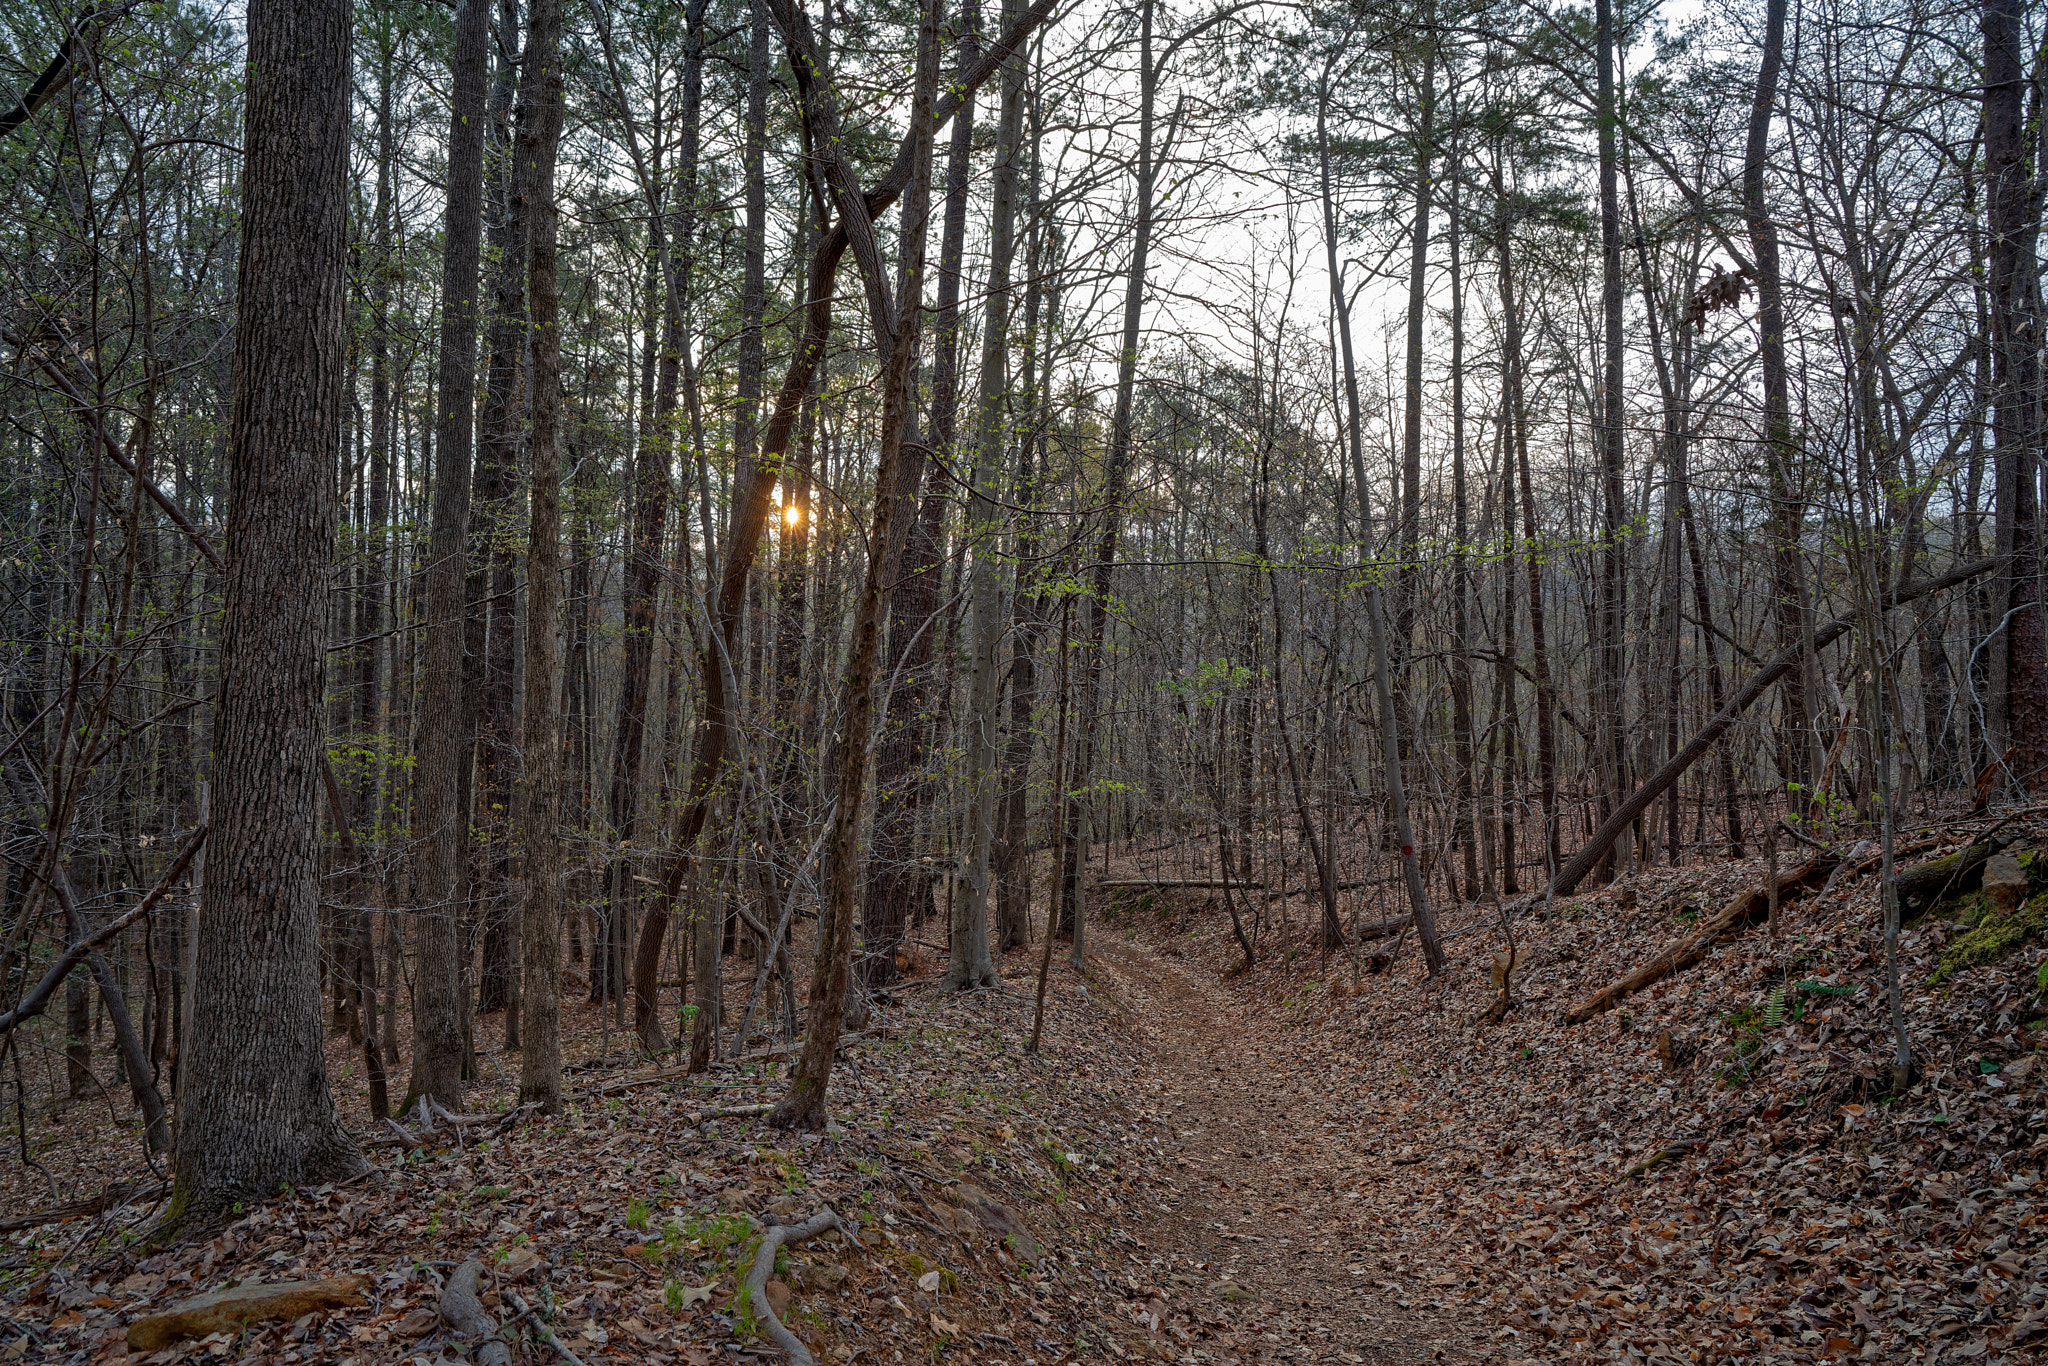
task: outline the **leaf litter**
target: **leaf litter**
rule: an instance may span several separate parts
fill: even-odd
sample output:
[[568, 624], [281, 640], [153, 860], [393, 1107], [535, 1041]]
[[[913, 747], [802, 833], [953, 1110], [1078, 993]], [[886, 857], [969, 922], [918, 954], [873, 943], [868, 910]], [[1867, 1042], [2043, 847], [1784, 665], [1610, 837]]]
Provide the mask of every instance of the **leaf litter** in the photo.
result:
[[[134, 1157], [133, 1120], [79, 1112], [41, 1156], [65, 1198], [114, 1193], [0, 1242], [0, 1361], [444, 1362], [466, 1357], [436, 1311], [441, 1283], [469, 1255], [487, 1266], [484, 1301], [528, 1362], [559, 1359], [532, 1329], [542, 1320], [581, 1361], [738, 1362], [768, 1350], [736, 1288], [761, 1227], [833, 1207], [859, 1231], [857, 1244], [828, 1235], [778, 1260], [770, 1304], [823, 1362], [1426, 1361], [2028, 1362], [2048, 1351], [2048, 1258], [2038, 1186], [2048, 1144], [2039, 943], [1959, 959], [1970, 907], [1942, 906], [1902, 936], [1904, 995], [1920, 1074], [1892, 1096], [1875, 876], [1786, 901], [1777, 940], [1757, 926], [1583, 1025], [1560, 1017], [1762, 877], [1756, 860], [1650, 870], [1520, 920], [1511, 1007], [1497, 1027], [1484, 1024], [1499, 923], [1491, 907], [1452, 908], [1442, 919], [1451, 972], [1431, 983], [1409, 946], [1355, 981], [1345, 953], [1272, 952], [1249, 973], [1214, 907], [1181, 891], [1107, 906], [1086, 981], [1055, 971], [1045, 1051], [1028, 1056], [1030, 954], [1013, 957], [1008, 991], [957, 998], [909, 981], [842, 1056], [828, 1134], [790, 1136], [743, 1112], [784, 1085], [775, 1064], [727, 1064], [696, 1080], [596, 1060], [598, 1007], [577, 1009], [578, 1103], [557, 1122], [522, 1116], [501, 1135], [374, 1153], [376, 1172], [354, 1185], [287, 1192], [206, 1239], [155, 1252], [134, 1243], [162, 1202]], [[131, 1355], [125, 1333], [135, 1319], [210, 1289], [353, 1274], [372, 1277], [366, 1304]], [[46, 1204], [43, 1175], [17, 1165], [0, 1180], [9, 1210]], [[350, 1122], [372, 1132], [339, 1043], [333, 1063]], [[479, 1087], [469, 1109], [511, 1108], [504, 1081]]]

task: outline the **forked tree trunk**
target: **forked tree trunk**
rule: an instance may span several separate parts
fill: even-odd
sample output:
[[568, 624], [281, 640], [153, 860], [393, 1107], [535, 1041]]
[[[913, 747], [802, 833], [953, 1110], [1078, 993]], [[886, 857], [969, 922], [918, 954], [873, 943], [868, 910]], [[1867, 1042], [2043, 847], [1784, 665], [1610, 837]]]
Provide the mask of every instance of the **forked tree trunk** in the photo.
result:
[[248, 10], [242, 214], [228, 454], [227, 547], [218, 654], [220, 693], [213, 736], [212, 853], [199, 907], [190, 1056], [175, 1164], [174, 1223], [209, 1219], [242, 1199], [269, 1199], [281, 1186], [341, 1179], [362, 1172], [365, 1163], [337, 1116], [326, 1075], [318, 978], [318, 803], [323, 744], [328, 581], [336, 527], [334, 461], [339, 442], [347, 360], [345, 297], [352, 27], [347, 0], [254, 0]]
[[[827, 148], [827, 174], [867, 285], [877, 341], [883, 350], [881, 447], [867, 573], [856, 608], [841, 701], [842, 726], [827, 894], [821, 911], [810, 993], [808, 1032], [788, 1090], [769, 1119], [775, 1126], [814, 1130], [824, 1125], [826, 1096], [842, 1026], [851, 971], [854, 903], [862, 864], [859, 839], [872, 737], [885, 586], [893, 579], [912, 504], [905, 494], [906, 442], [924, 267], [924, 233], [905, 235], [899, 295], [891, 306], [865, 208], [842, 149], [832, 80], [818, 56], [802, 9], [788, 3], [776, 16], [787, 40], [814, 146]], [[922, 225], [928, 211], [936, 60], [923, 61], [910, 115], [910, 173], [904, 196], [906, 223]], [[920, 51], [935, 56], [938, 0], [928, 0], [921, 26]]]
[[1349, 461], [1360, 512], [1361, 569], [1365, 578], [1372, 672], [1378, 709], [1389, 818], [1412, 912], [1430, 976], [1441, 975], [1446, 965], [1415, 847], [1406, 801], [1400, 720], [1395, 704], [1381, 569], [1371, 548], [1376, 532], [1363, 452], [1363, 424], [1347, 294], [1338, 253], [1337, 218], [1327, 130], [1329, 78], [1337, 57], [1334, 52], [1325, 64], [1318, 102], [1318, 144], [1321, 208], [1332, 306], [1336, 317], [1342, 364]]
[[[736, 698], [729, 698], [716, 655], [735, 641], [744, 588], [771, 508], [782, 458], [806, 403], [832, 327], [833, 286], [838, 263], [850, 247], [858, 258], [873, 253], [872, 218], [905, 191], [917, 163], [912, 139], [906, 139], [876, 187], [864, 193], [844, 175], [831, 193], [841, 219], [819, 240], [810, 261], [804, 329], [784, 378], [762, 445], [772, 458], [758, 462], [751, 476], [736, 490], [728, 551], [721, 564], [718, 589], [710, 600], [710, 629], [721, 638], [700, 652], [703, 712], [684, 799], [678, 806], [669, 844], [669, 860], [656, 901], [640, 928], [634, 966], [635, 1014], [643, 1040], [656, 1030], [654, 1001], [667, 922], [696, 856], [696, 846], [725, 766]], [[936, 102], [934, 122], [949, 119], [961, 95], [992, 74], [1052, 11], [1057, 0], [1037, 0], [982, 58], [971, 77]], [[788, 39], [801, 14], [771, 2], [771, 13]], [[871, 314], [877, 292], [887, 289], [880, 277], [868, 282]], [[813, 48], [814, 69], [798, 73], [806, 79], [824, 68]], [[811, 42], [805, 20], [803, 42]]]

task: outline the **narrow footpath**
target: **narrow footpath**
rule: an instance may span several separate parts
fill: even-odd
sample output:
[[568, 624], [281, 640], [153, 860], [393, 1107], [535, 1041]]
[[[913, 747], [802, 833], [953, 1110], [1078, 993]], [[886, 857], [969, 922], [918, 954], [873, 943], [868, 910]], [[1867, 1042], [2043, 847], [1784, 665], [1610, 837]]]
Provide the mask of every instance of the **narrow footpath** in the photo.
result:
[[1321, 1078], [1298, 1077], [1236, 1019], [1240, 1009], [1221, 988], [1147, 948], [1104, 933], [1090, 955], [1097, 986], [1123, 1006], [1128, 1028], [1153, 1062], [1150, 1091], [1131, 1100], [1168, 1120], [1160, 1166], [1149, 1174], [1156, 1203], [1140, 1236], [1165, 1251], [1209, 1264], [1254, 1350], [1265, 1359], [1309, 1363], [1495, 1361], [1485, 1330], [1438, 1300], [1445, 1287], [1462, 1284], [1467, 1267], [1441, 1264], [1409, 1236], [1359, 1216], [1358, 1182], [1391, 1179], [1389, 1158], [1353, 1151], [1345, 1124], [1333, 1118], [1333, 1098]]

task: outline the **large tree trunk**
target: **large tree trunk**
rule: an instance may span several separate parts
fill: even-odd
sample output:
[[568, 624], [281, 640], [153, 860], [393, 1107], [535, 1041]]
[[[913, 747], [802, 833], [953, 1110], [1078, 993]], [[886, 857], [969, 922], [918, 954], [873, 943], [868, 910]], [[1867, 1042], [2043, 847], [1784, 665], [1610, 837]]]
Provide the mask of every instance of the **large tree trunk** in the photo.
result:
[[489, 0], [458, 0], [451, 60], [452, 96], [436, 398], [435, 474], [426, 578], [426, 664], [422, 681], [413, 823], [419, 852], [414, 880], [419, 968], [411, 1074], [402, 1111], [424, 1095], [452, 1109], [459, 1108], [464, 1062], [465, 943], [461, 898], [468, 847], [468, 818], [460, 800], [468, 763], [463, 667], [467, 600], [465, 584], [474, 410], [487, 48], [491, 17]]
[[1625, 562], [1624, 423], [1623, 291], [1617, 146], [1619, 112], [1615, 82], [1615, 0], [1596, 0], [1598, 113], [1599, 207], [1602, 266], [1603, 362], [1596, 421], [1602, 508], [1596, 659], [1596, 765], [1601, 778], [1597, 805], [1604, 818], [1628, 787], [1626, 697], [1624, 685]]
[[[1008, 340], [1017, 202], [1018, 162], [1022, 132], [1024, 58], [1019, 54], [1006, 65], [1002, 81], [992, 190], [990, 267], [981, 354], [974, 478], [976, 495], [969, 507], [967, 540], [973, 557], [969, 589], [972, 617], [965, 755], [969, 788], [966, 820], [968, 843], [964, 883], [955, 901], [948, 969], [941, 989], [965, 990], [999, 983], [990, 954], [988, 917], [991, 870], [999, 803], [1000, 644], [1010, 612], [1003, 590], [995, 504], [1002, 482], [1008, 384]], [[977, 12], [973, 0], [968, 0], [961, 47], [961, 69], [971, 66]], [[1013, 22], [1021, 7], [1016, 0], [1005, 0], [1005, 22]], [[955, 155], [964, 151], [956, 125]]]
[[529, 281], [532, 329], [529, 399], [532, 461], [524, 689], [523, 772], [514, 809], [523, 874], [522, 951], [523, 976], [520, 1098], [557, 1114], [562, 1104], [559, 962], [563, 895], [560, 832], [561, 748], [557, 702], [561, 652], [558, 634], [560, 610], [561, 351], [556, 259], [560, 211], [555, 199], [555, 162], [563, 121], [563, 81], [560, 65], [562, 0], [531, 0], [521, 97], [529, 104], [516, 155], [532, 163]]
[[206, 1220], [244, 1199], [267, 1199], [285, 1186], [351, 1177], [365, 1166], [336, 1113], [325, 1070], [318, 971], [318, 783], [323, 753], [327, 591], [336, 525], [335, 477], [346, 369], [345, 285], [352, 30], [348, 0], [253, 0], [248, 12], [241, 240], [228, 450], [227, 548], [218, 655], [220, 690], [214, 733], [210, 871], [200, 899], [189, 1067], [178, 1135], [172, 1221]]
[[[475, 787], [477, 823], [482, 829], [476, 895], [485, 910], [485, 969], [481, 1007], [505, 1009], [505, 1048], [519, 1049], [518, 917], [514, 897], [509, 819], [520, 743], [515, 694], [518, 441], [520, 437], [518, 381], [525, 339], [526, 222], [532, 163], [512, 154], [509, 113], [515, 65], [508, 59], [497, 78], [492, 103], [506, 118], [493, 126], [495, 200], [489, 234], [494, 267], [484, 397], [480, 412], [475, 497], [478, 518], [472, 539], [489, 565], [489, 593], [481, 687]], [[518, 0], [501, 0], [497, 33], [503, 52], [516, 52], [519, 44]], [[493, 964], [501, 965], [502, 979], [493, 982]]]
[[[1750, 114], [1743, 172], [1745, 213], [1757, 280], [1761, 375], [1764, 393], [1764, 454], [1772, 506], [1773, 540], [1771, 613], [1779, 649], [1795, 644], [1805, 635], [1804, 589], [1799, 559], [1803, 514], [1798, 498], [1795, 439], [1791, 421], [1785, 347], [1785, 324], [1778, 238], [1765, 193], [1770, 127], [1781, 67], [1787, 0], [1765, 0], [1765, 25], [1761, 63]], [[1809, 692], [1819, 681], [1808, 678], [1804, 660], [1787, 671], [1783, 691], [1783, 728], [1779, 747], [1781, 772], [1788, 781], [1809, 784], [1818, 770], [1817, 738], [1808, 716]]]
[[2040, 604], [2037, 490], [2041, 416], [2041, 309], [2037, 248], [2040, 218], [2032, 168], [2040, 134], [2028, 127], [2026, 31], [2021, 0], [1986, 0], [1981, 22], [1984, 39], [1983, 115], [1988, 243], [1999, 576], [1994, 601], [2004, 619], [2002, 673], [1994, 657], [1997, 691], [2003, 694], [2012, 777], [2022, 788], [2034, 789], [2048, 767], [2048, 649]]

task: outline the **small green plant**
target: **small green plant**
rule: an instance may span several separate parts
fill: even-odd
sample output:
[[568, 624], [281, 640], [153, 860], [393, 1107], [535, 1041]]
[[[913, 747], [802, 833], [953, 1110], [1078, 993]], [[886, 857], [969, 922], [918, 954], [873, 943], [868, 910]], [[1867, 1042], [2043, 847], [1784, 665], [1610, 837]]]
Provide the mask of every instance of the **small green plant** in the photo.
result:
[[1754, 1003], [1747, 1003], [1726, 1016], [1726, 1025], [1734, 1038], [1733, 1055], [1717, 1076], [1717, 1084], [1723, 1089], [1732, 1089], [1746, 1081], [1752, 1069], [1754, 1056], [1761, 1050], [1765, 1013]]
[[733, 1330], [735, 1337], [746, 1340], [760, 1335], [760, 1322], [751, 1295], [736, 1294], [728, 1307], [733, 1317]]
[[1769, 992], [1763, 1014], [1762, 1025], [1764, 1029], [1775, 1030], [1781, 1027], [1785, 1019], [1786, 987], [1780, 983]]
[[635, 1195], [630, 1199], [625, 1221], [626, 1227], [632, 1230], [644, 1232], [649, 1227], [651, 1211], [646, 1201]]

